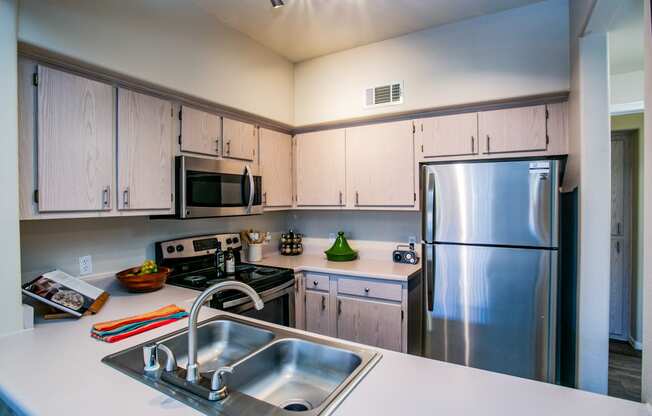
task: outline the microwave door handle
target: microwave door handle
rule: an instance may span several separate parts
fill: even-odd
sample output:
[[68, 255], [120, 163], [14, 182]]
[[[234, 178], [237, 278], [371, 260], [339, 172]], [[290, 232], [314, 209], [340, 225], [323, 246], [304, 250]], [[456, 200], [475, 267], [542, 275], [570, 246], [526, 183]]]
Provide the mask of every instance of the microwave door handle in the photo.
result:
[[251, 213], [252, 205], [253, 207], [254, 197], [254, 179], [250, 169], [249, 165], [245, 165], [245, 170], [248, 176], [250, 185], [249, 194], [249, 200], [247, 209], [248, 213]]

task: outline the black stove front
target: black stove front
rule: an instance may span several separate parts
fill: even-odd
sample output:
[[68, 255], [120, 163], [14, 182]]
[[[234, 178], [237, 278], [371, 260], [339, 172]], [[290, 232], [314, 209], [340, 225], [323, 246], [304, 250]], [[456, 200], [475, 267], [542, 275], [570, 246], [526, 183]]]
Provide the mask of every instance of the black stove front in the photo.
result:
[[[213, 285], [224, 281], [235, 280], [251, 286], [263, 300], [266, 306], [260, 311], [256, 311], [251, 300], [239, 291], [226, 291], [213, 296], [210, 302], [211, 307], [287, 326], [294, 326], [294, 275], [292, 270], [282, 268], [257, 266], [241, 262], [242, 244], [237, 234], [218, 234], [184, 238], [156, 243], [157, 264], [172, 268], [172, 272], [166, 283], [194, 290], [202, 291]], [[215, 252], [218, 245], [225, 251], [230, 247], [233, 251], [236, 265], [234, 274], [219, 273], [215, 265]]]

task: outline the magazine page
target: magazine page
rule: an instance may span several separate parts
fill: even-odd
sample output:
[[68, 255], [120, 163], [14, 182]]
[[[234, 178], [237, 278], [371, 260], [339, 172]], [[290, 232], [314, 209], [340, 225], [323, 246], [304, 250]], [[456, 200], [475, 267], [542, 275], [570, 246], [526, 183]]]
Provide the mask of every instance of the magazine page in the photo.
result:
[[99, 289], [92, 286], [59, 270], [46, 273], [23, 286], [23, 293], [58, 309], [79, 317], [88, 309], [103, 292]]

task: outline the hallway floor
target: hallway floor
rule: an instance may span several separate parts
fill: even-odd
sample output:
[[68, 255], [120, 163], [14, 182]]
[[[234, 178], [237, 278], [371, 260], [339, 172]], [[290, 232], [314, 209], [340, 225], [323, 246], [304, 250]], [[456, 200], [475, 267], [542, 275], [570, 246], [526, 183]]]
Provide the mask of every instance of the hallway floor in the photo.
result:
[[635, 350], [628, 342], [611, 340], [610, 339], [609, 351], [608, 395], [614, 397], [640, 402], [641, 400], [641, 351]]

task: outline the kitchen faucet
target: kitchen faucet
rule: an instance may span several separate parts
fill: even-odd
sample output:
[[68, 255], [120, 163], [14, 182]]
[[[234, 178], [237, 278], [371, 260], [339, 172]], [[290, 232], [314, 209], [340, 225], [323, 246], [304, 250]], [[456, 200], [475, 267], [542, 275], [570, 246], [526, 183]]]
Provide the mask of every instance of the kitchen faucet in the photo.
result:
[[[261, 310], [264, 306], [263, 301], [253, 288], [246, 284], [236, 281], [224, 281], [216, 284], [208, 288], [197, 297], [193, 304], [189, 315], [188, 332], [188, 361], [186, 379], [188, 382], [195, 383], [199, 378], [199, 366], [197, 362], [197, 323], [199, 312], [204, 303], [213, 295], [220, 292], [230, 290], [237, 290], [247, 295], [253, 300], [256, 310]], [[226, 386], [223, 379], [225, 374], [232, 372], [230, 367], [219, 368], [214, 374], [211, 382], [213, 390], [225, 390]]]

